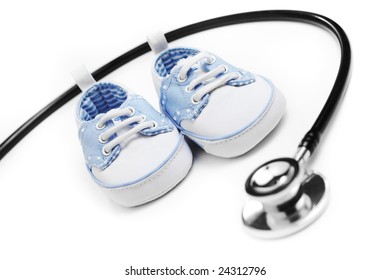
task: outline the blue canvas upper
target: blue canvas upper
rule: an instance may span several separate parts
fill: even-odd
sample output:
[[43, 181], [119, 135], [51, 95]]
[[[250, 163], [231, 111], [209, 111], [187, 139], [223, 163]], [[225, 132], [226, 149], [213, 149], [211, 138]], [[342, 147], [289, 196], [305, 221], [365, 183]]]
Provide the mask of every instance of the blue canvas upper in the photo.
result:
[[[108, 121], [103, 129], [97, 129], [97, 124], [104, 114], [113, 109], [120, 108], [118, 109], [132, 108], [134, 112], [133, 116], [144, 115], [147, 121], [154, 121], [158, 124], [153, 128], [148, 128], [141, 131], [139, 133], [146, 136], [151, 136], [172, 131], [175, 128], [169, 119], [157, 111], [145, 100], [140, 96], [136, 94], [129, 94], [121, 87], [111, 83], [104, 82], [102, 83], [97, 83], [84, 93], [77, 107], [76, 117], [81, 125], [79, 129], [79, 139], [82, 145], [86, 164], [90, 171], [92, 167], [96, 167], [102, 170], [106, 168], [117, 158], [121, 151], [121, 146], [117, 145], [108, 156], [102, 154], [102, 149], [105, 144], [99, 142], [99, 135], [114, 125], [114, 121], [120, 121], [128, 118], [124, 116], [113, 120]], [[110, 141], [118, 135], [114, 134], [109, 140]], [[133, 125], [129, 125], [130, 129]]]
[[[161, 53], [157, 59], [155, 65], [155, 70], [163, 79], [160, 90], [160, 105], [162, 109], [176, 124], [179, 129], [182, 129], [180, 125], [182, 120], [195, 120], [201, 113], [208, 103], [210, 94], [206, 94], [199, 103], [193, 103], [191, 99], [193, 94], [205, 85], [202, 84], [199, 85], [190, 93], [185, 90], [188, 85], [196, 76], [195, 72], [198, 68], [194, 67], [187, 73], [187, 80], [184, 82], [178, 82], [178, 76], [180, 71], [180, 67], [174, 67], [180, 60], [199, 53], [199, 51], [195, 49], [185, 48], [175, 48], [173, 49], [168, 49]], [[228, 73], [236, 72], [240, 73], [240, 78], [238, 79], [228, 81], [226, 85], [238, 87], [244, 86], [255, 82], [255, 76], [251, 73], [238, 68], [228, 63], [217, 56], [213, 55], [216, 59], [215, 63], [211, 64], [204, 62], [200, 62], [199, 67], [201, 67], [207, 72], [212, 70], [220, 65], [224, 65], [228, 67]]]

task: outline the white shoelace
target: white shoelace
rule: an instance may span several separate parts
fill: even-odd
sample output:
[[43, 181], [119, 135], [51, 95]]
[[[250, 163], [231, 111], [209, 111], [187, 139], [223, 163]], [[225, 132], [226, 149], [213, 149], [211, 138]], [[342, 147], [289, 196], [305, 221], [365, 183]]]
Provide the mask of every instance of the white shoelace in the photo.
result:
[[[153, 128], [157, 126], [157, 122], [151, 121], [145, 122], [146, 118], [144, 115], [137, 116], [133, 116], [135, 110], [131, 108], [125, 108], [123, 109], [115, 109], [108, 112], [100, 119], [96, 125], [97, 129], [103, 129], [106, 125], [107, 121], [117, 118], [121, 116], [126, 116], [130, 117], [120, 122], [122, 123], [117, 123], [99, 136], [99, 141], [102, 143], [108, 143], [103, 147], [102, 151], [104, 155], [109, 155], [116, 146], [142, 130], [148, 128]], [[111, 137], [122, 129], [126, 127], [131, 124], [137, 124], [131, 128], [127, 132], [120, 135], [112, 140], [113, 141], [108, 142]]]
[[[214, 90], [219, 87], [226, 85], [227, 82], [231, 80], [240, 78], [240, 74], [236, 72], [224, 75], [228, 70], [227, 66], [223, 65], [219, 65], [218, 67], [196, 78], [190, 82], [186, 89], [187, 92], [192, 92], [196, 86], [202, 83], [206, 83], [207, 84], [191, 97], [194, 103], [198, 103], [206, 94]], [[187, 74], [193, 65], [205, 59], [207, 64], [212, 64], [217, 60], [213, 56], [207, 53], [201, 52], [196, 55], [188, 59], [181, 69], [178, 76], [178, 82], [184, 82], [188, 79]], [[220, 74], [224, 74], [219, 77], [217, 79], [216, 76]]]

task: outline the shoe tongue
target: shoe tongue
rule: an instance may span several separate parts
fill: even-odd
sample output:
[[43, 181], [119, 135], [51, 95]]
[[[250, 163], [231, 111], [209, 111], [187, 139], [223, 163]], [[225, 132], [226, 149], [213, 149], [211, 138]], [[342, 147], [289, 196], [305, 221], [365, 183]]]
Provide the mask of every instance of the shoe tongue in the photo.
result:
[[[116, 109], [123, 109], [127, 108], [131, 106], [131, 99], [128, 98], [128, 99], [123, 102], [119, 107], [115, 108]], [[124, 127], [115, 133], [119, 136], [129, 131], [129, 127]], [[113, 125], [120, 124], [125, 117], [119, 117], [112, 119], [112, 122], [115, 124]]]
[[180, 59], [172, 69], [171, 72], [173, 72], [177, 70], [178, 69], [182, 68], [182, 66], [186, 64], [192, 56], [187, 56], [189, 57]]
[[[200, 61], [193, 65], [192, 66], [189, 74], [191, 75], [195, 78], [199, 76], [200, 75], [205, 73], [203, 65], [205, 63], [202, 61]], [[172, 69], [171, 72], [175, 72], [178, 68], [178, 70], [190, 60], [193, 56], [189, 56], [186, 58], [180, 59]]]
[[[108, 111], [114, 110], [128, 108], [130, 105], [130, 100], [128, 99], [124, 101], [121, 105], [116, 108], [111, 109]], [[107, 112], [105, 113], [101, 113], [97, 115], [96, 115], [94, 119], [100, 118], [107, 113]], [[114, 123], [116, 122], [115, 120]]]

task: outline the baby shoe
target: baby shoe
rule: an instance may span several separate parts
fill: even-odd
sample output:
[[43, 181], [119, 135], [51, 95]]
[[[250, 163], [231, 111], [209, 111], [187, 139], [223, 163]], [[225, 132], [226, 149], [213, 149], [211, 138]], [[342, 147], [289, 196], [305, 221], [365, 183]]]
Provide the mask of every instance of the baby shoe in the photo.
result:
[[83, 93], [77, 105], [76, 116], [79, 132], [79, 139], [81, 143], [88, 171], [95, 182], [100, 185], [106, 194], [117, 203], [129, 207], [144, 204], [165, 194], [180, 182], [187, 174], [192, 164], [192, 154], [182, 135], [168, 118], [155, 110], [148, 102], [139, 95], [113, 83], [105, 82], [96, 82], [85, 68], [81, 68], [71, 73]]
[[278, 124], [285, 110], [286, 104], [284, 97], [269, 79], [238, 68], [228, 63], [214, 54], [196, 49], [183, 47], [169, 48], [166, 39], [163, 34], [157, 33], [148, 37], [148, 42], [151, 48], [156, 55], [152, 68], [153, 81], [160, 98], [160, 105], [163, 112], [173, 121], [180, 131], [200, 146], [208, 153], [222, 157], [234, 157], [244, 154], [257, 144]]

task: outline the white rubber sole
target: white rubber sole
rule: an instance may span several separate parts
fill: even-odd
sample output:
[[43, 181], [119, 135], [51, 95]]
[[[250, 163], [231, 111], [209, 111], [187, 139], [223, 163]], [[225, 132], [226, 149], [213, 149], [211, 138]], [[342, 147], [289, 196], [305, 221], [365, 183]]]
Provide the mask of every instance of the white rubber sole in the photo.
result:
[[208, 153], [219, 157], [230, 158], [239, 156], [247, 152], [257, 145], [261, 141], [276, 127], [285, 112], [286, 104], [285, 98], [280, 91], [276, 89], [274, 98], [266, 113], [249, 127], [241, 132], [229, 138], [220, 140], [206, 140], [187, 135], [192, 140], [204, 149]]
[[181, 139], [182, 142], [170, 160], [158, 170], [145, 179], [134, 184], [123, 187], [113, 189], [102, 187], [103, 191], [114, 201], [119, 204], [128, 207], [132, 207], [144, 204], [161, 197], [177, 185], [188, 173], [192, 165], [192, 154], [185, 140]]

